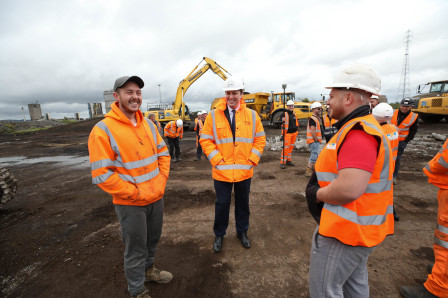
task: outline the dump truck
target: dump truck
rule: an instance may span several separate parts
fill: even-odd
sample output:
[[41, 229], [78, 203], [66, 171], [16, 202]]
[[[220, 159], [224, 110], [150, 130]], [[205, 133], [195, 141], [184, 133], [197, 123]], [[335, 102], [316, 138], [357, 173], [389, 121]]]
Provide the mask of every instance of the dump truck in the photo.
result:
[[[441, 81], [436, 81], [418, 85], [417, 91], [417, 95], [411, 98], [414, 100], [414, 105], [412, 111], [418, 114], [420, 118], [425, 122], [438, 122], [445, 118], [448, 122], [448, 80]], [[427, 86], [429, 86], [428, 92], [424, 92]]]

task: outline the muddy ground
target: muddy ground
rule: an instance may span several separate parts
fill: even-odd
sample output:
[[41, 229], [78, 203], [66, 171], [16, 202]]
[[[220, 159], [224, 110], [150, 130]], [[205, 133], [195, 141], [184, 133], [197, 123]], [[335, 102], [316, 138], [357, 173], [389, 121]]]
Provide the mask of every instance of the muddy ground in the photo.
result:
[[[19, 181], [19, 189], [15, 198], [0, 209], [0, 269], [1, 297], [129, 297], [123, 270], [123, 249], [118, 222], [109, 195], [92, 185], [88, 160], [87, 140], [90, 130], [98, 120], [88, 120], [26, 135], [0, 135], [0, 163], [11, 171]], [[193, 132], [187, 132], [181, 143], [183, 161], [173, 164], [166, 190], [163, 234], [156, 256], [156, 266], [171, 271], [175, 278], [167, 285], [149, 284], [151, 297], [309, 297], [307, 285], [311, 239], [316, 224], [308, 213], [304, 195], [307, 179], [303, 175], [309, 154], [296, 149], [293, 153], [293, 162], [297, 165], [283, 170], [279, 168], [280, 152], [266, 149], [252, 179], [250, 228], [248, 234], [252, 242], [252, 249], [244, 249], [235, 235], [233, 212], [221, 254], [212, 252], [214, 207], [215, 198], [209, 162], [204, 159], [195, 163], [195, 144]], [[409, 145], [404, 154], [399, 184], [395, 188], [395, 204], [400, 218], [395, 227], [395, 235], [388, 237], [373, 253], [368, 262], [371, 297], [399, 297], [399, 286], [420, 284], [426, 280], [426, 265], [433, 261], [432, 243], [437, 211], [436, 188], [427, 182], [421, 170], [444, 143], [430, 137], [432, 132], [448, 134], [448, 123], [431, 124], [421, 123], [416, 140]], [[276, 129], [265, 129], [269, 138], [281, 133]], [[304, 137], [303, 125], [298, 136]]]

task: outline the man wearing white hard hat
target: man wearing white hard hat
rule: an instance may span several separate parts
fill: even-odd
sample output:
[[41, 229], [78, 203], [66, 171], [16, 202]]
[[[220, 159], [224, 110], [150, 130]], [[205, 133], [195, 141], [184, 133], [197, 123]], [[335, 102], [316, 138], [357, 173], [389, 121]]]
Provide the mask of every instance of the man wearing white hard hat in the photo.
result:
[[200, 141], [203, 150], [213, 167], [212, 174], [216, 193], [214, 229], [215, 238], [212, 249], [217, 253], [221, 251], [228, 224], [232, 189], [234, 189], [235, 199], [235, 226], [237, 236], [244, 248], [250, 248], [251, 244], [247, 235], [249, 227], [249, 217], [250, 213], [249, 202], [250, 185], [254, 167], [259, 163], [266, 142], [266, 138], [260, 118], [255, 111], [247, 108], [243, 99], [244, 84], [242, 80], [231, 78], [225, 82], [224, 89], [226, 97], [219, 100], [215, 109], [210, 112], [205, 121]]
[[280, 168], [285, 170], [286, 165], [291, 166], [296, 166], [292, 162], [292, 153], [298, 132], [299, 123], [293, 111], [294, 109], [294, 101], [288, 100], [287, 104], [286, 102], [287, 110], [284, 114], [282, 130], [283, 142], [283, 148], [281, 158], [281, 163]]
[[376, 95], [372, 95], [370, 98], [369, 102], [370, 102], [371, 109], [375, 108], [379, 103], [379, 97]]
[[183, 121], [180, 119], [178, 119], [174, 121], [171, 121], [165, 126], [164, 131], [164, 135], [167, 139], [169, 146], [169, 152], [172, 160], [175, 162], [181, 161], [180, 152], [180, 147], [179, 143], [183, 136]]
[[321, 127], [322, 127], [321, 123], [320, 118], [322, 111], [322, 106], [320, 102], [315, 102], [311, 104], [312, 116], [308, 119], [307, 132], [307, 143], [309, 146], [310, 152], [310, 156], [307, 167], [305, 173], [305, 177], [310, 177], [312, 172], [314, 171], [314, 166], [317, 160], [320, 150], [320, 145], [322, 141], [322, 134]]
[[331, 117], [339, 121], [335, 125], [338, 131], [320, 153], [306, 190], [306, 196], [310, 212], [318, 224], [313, 237], [310, 259], [309, 288], [311, 297], [346, 297], [369, 298], [369, 292], [367, 262], [369, 256], [377, 245], [394, 232], [392, 176], [393, 178], [393, 160], [391, 147], [386, 135], [379, 124], [370, 113], [369, 100], [372, 94], [379, 94], [381, 86], [380, 77], [372, 67], [362, 64], [356, 64], [343, 69], [326, 88], [331, 90], [328, 102]]

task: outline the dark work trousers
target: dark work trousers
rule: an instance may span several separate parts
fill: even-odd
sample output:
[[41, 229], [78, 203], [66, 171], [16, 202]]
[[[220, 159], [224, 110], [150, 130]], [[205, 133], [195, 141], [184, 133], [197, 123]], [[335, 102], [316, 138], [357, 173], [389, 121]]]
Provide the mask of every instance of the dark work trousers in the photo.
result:
[[214, 180], [214, 185], [216, 193], [215, 211], [214, 232], [216, 236], [225, 236], [227, 227], [228, 227], [232, 188], [234, 187], [235, 199], [235, 211], [236, 233], [246, 233], [249, 227], [249, 217], [250, 213], [249, 206], [249, 198], [251, 178], [242, 181], [233, 183]]
[[397, 157], [395, 162], [395, 166], [393, 176], [395, 179], [398, 175], [399, 169], [400, 169], [401, 159], [402, 156], [406, 147], [407, 147], [407, 143], [404, 141], [400, 141], [398, 147], [397, 153]]
[[203, 152], [202, 149], [200, 142], [199, 144], [200, 136], [197, 136], [198, 138], [197, 154], [197, 159], [201, 159], [202, 153]]
[[179, 137], [175, 138], [173, 138], [167, 137], [168, 142], [169, 146], [169, 152], [172, 159], [175, 158], [173, 157], [179, 158], [180, 154], [179, 139]]

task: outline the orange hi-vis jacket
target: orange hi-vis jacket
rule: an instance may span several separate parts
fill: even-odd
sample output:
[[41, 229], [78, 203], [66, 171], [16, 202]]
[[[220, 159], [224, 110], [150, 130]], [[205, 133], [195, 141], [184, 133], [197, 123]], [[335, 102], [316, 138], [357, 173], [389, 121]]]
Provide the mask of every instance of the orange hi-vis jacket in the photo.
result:
[[164, 135], [165, 137], [174, 138], [180, 137], [181, 140], [183, 136], [183, 126], [179, 128], [180, 127], [177, 127], [176, 121], [171, 121], [165, 126], [164, 131]]
[[137, 123], [135, 127], [131, 122], [121, 111], [118, 106], [118, 101], [111, 106], [111, 111], [105, 115], [105, 119], [99, 122], [92, 130], [89, 137], [88, 145], [93, 184], [97, 185], [106, 192], [112, 195], [114, 204], [121, 205], [127, 205], [142, 206], [150, 204], [162, 198], [164, 194], [166, 182], [169, 176], [170, 158], [166, 145], [152, 121], [146, 119], [140, 111], [136, 112]]
[[392, 184], [393, 176], [393, 165], [391, 148], [386, 136], [378, 123], [372, 115], [367, 115], [350, 120], [340, 128], [338, 132], [324, 148], [317, 160], [315, 167], [318, 182], [321, 187], [325, 187], [338, 177], [338, 152], [348, 132], [357, 124], [367, 133], [381, 140], [375, 165], [365, 193], [357, 199], [345, 205], [335, 205], [324, 203], [320, 221], [319, 232], [323, 236], [335, 238], [345, 244], [353, 246], [373, 247], [382, 242], [387, 235], [393, 234], [394, 230], [393, 205], [393, 188]]
[[[284, 124], [282, 126], [282, 134], [286, 134], [289, 128], [289, 114], [290, 113], [286, 112], [284, 114], [285, 119]], [[295, 120], [296, 124], [296, 126], [298, 129], [299, 125], [297, 118], [295, 119], [296, 121]], [[298, 131], [294, 132], [298, 134]]]
[[195, 120], [195, 124], [194, 131], [196, 131], [197, 124], [199, 120], [199, 118], [196, 118]]
[[[322, 135], [320, 122], [318, 118], [318, 117], [315, 116], [313, 115], [309, 118], [314, 120], [316, 124], [316, 130], [315, 130], [318, 141], [320, 144], [322, 141]], [[309, 123], [309, 121], [308, 120], [307, 131], [307, 144], [313, 143], [315, 142], [312, 135]]]
[[448, 143], [448, 139], [444, 144], [440, 150], [432, 160], [425, 166], [423, 170], [425, 174], [428, 178], [428, 182], [442, 189], [448, 189], [448, 147], [447, 149]]
[[417, 119], [418, 115], [415, 113], [411, 111], [407, 117], [398, 125], [397, 122], [398, 114], [398, 110], [396, 110], [393, 115], [392, 119], [391, 120], [391, 124], [395, 125], [398, 129], [399, 135], [399, 142], [404, 141], [407, 137], [409, 133], [409, 129], [414, 123]]
[[200, 119], [196, 119], [196, 124], [194, 128], [195, 131], [198, 130], [196, 138], [196, 147], [198, 147], [199, 143], [199, 139], [202, 133], [203, 123], [204, 122]]
[[393, 155], [393, 161], [395, 162], [397, 157], [399, 140], [398, 142], [398, 131], [395, 125], [386, 123], [381, 125], [381, 126], [387, 137], [390, 142], [391, 147]]
[[324, 135], [328, 136], [329, 135], [333, 135], [337, 132], [337, 128], [333, 126], [337, 121], [336, 119], [332, 119], [330, 120], [328, 113], [323, 116]]
[[260, 119], [257, 113], [253, 110], [247, 108], [242, 98], [240, 102], [240, 108], [236, 111], [235, 120], [235, 139], [233, 136], [230, 124], [224, 113], [227, 108], [226, 99], [221, 99], [213, 110], [208, 114], [203, 127], [200, 143], [204, 152], [210, 161], [213, 167], [212, 177], [216, 180], [228, 182], [239, 182], [247, 179], [253, 177], [253, 167], [258, 164], [264, 149], [266, 141], [265, 133]]

